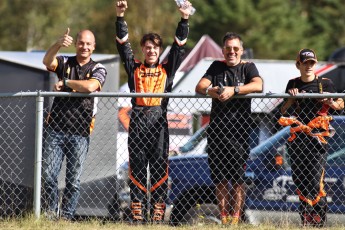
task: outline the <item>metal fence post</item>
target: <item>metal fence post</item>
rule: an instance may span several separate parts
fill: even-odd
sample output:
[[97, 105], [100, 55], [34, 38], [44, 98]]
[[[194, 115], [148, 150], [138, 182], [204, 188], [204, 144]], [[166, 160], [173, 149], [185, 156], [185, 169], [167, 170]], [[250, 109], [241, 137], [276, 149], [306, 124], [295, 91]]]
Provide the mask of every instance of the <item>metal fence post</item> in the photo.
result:
[[41, 96], [39, 91], [38, 94], [36, 98], [36, 116], [35, 137], [35, 161], [34, 182], [34, 206], [33, 204], [34, 209], [34, 213], [36, 218], [39, 219], [41, 211], [41, 180], [42, 158], [42, 151], [43, 129], [43, 123], [44, 97]]

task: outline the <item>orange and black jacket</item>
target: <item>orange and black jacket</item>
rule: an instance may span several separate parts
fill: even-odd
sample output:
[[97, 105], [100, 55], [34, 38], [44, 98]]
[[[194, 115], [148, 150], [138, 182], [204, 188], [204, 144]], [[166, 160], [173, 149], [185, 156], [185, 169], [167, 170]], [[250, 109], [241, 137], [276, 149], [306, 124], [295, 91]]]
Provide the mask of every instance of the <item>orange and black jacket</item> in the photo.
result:
[[[174, 42], [173, 43], [166, 62], [165, 63], [157, 64], [150, 66], [135, 59], [128, 38], [128, 27], [123, 17], [117, 17], [116, 26], [116, 40], [117, 48], [126, 71], [128, 75], [128, 83], [130, 91], [134, 93], [160, 93], [171, 92], [173, 83], [174, 76], [182, 61], [185, 51], [184, 47], [186, 43], [189, 30], [188, 19], [181, 19], [176, 30]], [[167, 98], [140, 98], [132, 98], [132, 106], [160, 106], [165, 110], [167, 106], [168, 100]]]

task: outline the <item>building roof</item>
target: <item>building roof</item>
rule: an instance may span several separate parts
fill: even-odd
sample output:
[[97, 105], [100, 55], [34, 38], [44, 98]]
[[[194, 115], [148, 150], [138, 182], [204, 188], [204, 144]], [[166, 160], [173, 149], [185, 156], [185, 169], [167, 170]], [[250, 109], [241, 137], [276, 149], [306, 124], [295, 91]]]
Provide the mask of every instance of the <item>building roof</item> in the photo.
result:
[[[181, 64], [176, 72], [174, 79], [174, 85], [178, 82], [180, 81], [184, 74], [194, 68], [195, 65], [202, 59], [207, 57], [214, 58], [222, 58], [223, 56], [221, 47], [208, 35], [203, 35], [197, 43], [185, 56]], [[163, 52], [160, 57], [160, 61], [163, 62], [167, 60], [167, 57], [172, 46], [168, 46]]]
[[[33, 68], [42, 70], [46, 70], [46, 68], [43, 64], [42, 61], [45, 54], [45, 51], [39, 52], [31, 52], [9, 51], [0, 51], [0, 60], [6, 61]], [[95, 61], [101, 61], [114, 58], [115, 56], [116, 55], [98, 54], [92, 54], [92, 59]], [[73, 56], [76, 53], [59, 53], [59, 55]]]
[[182, 72], [187, 72], [193, 68], [200, 60], [207, 57], [216, 58], [222, 58], [223, 56], [221, 47], [213, 41], [213, 39], [208, 35], [203, 35], [188, 55], [183, 61], [177, 71]]

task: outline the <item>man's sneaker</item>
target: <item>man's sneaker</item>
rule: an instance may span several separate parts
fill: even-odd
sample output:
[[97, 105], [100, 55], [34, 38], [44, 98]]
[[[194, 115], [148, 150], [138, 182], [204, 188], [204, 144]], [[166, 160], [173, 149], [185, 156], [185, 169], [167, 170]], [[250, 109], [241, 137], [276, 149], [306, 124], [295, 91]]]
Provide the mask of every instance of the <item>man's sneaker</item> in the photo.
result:
[[152, 219], [154, 222], [159, 223], [163, 221], [164, 219], [165, 207], [165, 203], [156, 203], [154, 206], [153, 214]]
[[228, 215], [226, 216], [221, 216], [221, 224], [224, 225], [238, 225], [240, 221], [240, 218], [239, 217], [235, 217]]
[[224, 225], [229, 225], [230, 224], [232, 219], [230, 215], [221, 215], [221, 219], [220, 217], [221, 221], [221, 224]]
[[142, 206], [141, 202], [132, 202], [131, 205], [131, 213], [133, 222], [138, 223], [142, 222], [143, 220], [142, 210]]
[[230, 225], [238, 225], [240, 221], [240, 218], [238, 217], [231, 217], [231, 220]]

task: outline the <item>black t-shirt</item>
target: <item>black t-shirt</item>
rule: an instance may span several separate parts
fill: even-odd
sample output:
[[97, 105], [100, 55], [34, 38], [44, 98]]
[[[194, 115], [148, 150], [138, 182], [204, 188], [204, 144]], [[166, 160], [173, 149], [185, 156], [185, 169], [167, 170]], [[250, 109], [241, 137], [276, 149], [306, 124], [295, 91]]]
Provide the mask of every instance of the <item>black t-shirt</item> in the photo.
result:
[[[318, 101], [321, 99], [315, 98], [302, 98], [300, 99], [296, 99], [296, 101], [288, 112], [295, 116], [302, 122], [306, 125], [311, 120], [318, 116], [318, 112], [327, 110], [328, 106], [327, 106], [322, 103]], [[285, 92], [288, 93], [288, 90], [292, 88], [298, 88], [300, 93], [323, 93], [321, 92], [337, 93], [333, 83], [330, 79], [317, 77], [311, 82], [303, 82], [300, 77], [293, 79], [289, 80]]]
[[[255, 77], [259, 77], [259, 73], [254, 63], [241, 61], [242, 62], [235, 66], [227, 66], [225, 61], [214, 61], [208, 69], [204, 75], [203, 78], [209, 79], [212, 83], [212, 86], [220, 86], [219, 82], [226, 86], [239, 86], [247, 84]], [[244, 112], [249, 115], [251, 111], [251, 99], [236, 99], [234, 98], [225, 102], [222, 102], [217, 99], [212, 99], [211, 119], [217, 117], [234, 117], [245, 116]], [[242, 115], [237, 116], [238, 113]]]
[[[93, 118], [97, 110], [97, 104], [98, 98], [86, 97], [55, 97], [50, 113], [48, 121], [50, 127], [57, 131], [63, 131], [67, 133], [72, 134], [87, 136], [90, 134], [90, 127], [92, 126]], [[82, 66], [78, 63], [75, 56], [70, 57], [62, 56], [57, 56], [58, 66], [54, 71], [60, 80], [64, 79], [83, 80], [93, 79], [98, 81], [102, 87], [106, 78], [107, 72], [104, 66], [100, 63], [95, 62], [92, 60], [88, 63]], [[65, 92], [72, 92], [71, 88], [66, 87], [62, 90]]]
[[[246, 159], [249, 152], [249, 144], [248, 142], [251, 131], [249, 129], [253, 126], [253, 122], [250, 116], [251, 110], [251, 98], [238, 99], [232, 98], [232, 99], [222, 102], [217, 99], [212, 99], [212, 106], [210, 118], [210, 124], [208, 130], [208, 142], [210, 146], [219, 146], [224, 145], [228, 147], [220, 149], [211, 147], [209, 150], [209, 154], [211, 155], [217, 152], [217, 154], [234, 154], [233, 152], [229, 152], [227, 148], [231, 146], [237, 146], [236, 142], [241, 144], [243, 151], [238, 150], [242, 158]], [[214, 61], [206, 72], [203, 78], [209, 79], [213, 86], [220, 86], [220, 82], [225, 86], [239, 86], [247, 84], [255, 77], [259, 77], [258, 71], [254, 63], [248, 62], [242, 62], [235, 66], [227, 66], [225, 61]]]

